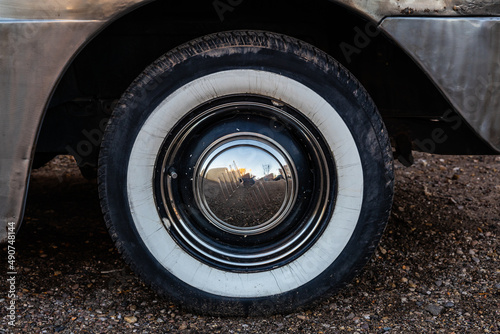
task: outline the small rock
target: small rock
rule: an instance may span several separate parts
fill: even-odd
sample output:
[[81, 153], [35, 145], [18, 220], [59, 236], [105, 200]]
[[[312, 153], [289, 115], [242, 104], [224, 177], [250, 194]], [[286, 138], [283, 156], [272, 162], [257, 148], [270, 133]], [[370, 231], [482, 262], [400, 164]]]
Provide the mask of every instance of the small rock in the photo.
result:
[[297, 318], [301, 320], [305, 320], [308, 318], [306, 316], [302, 315], [297, 315]]
[[184, 330], [188, 328], [188, 327], [187, 323], [183, 322], [179, 327], [179, 330]]
[[500, 283], [499, 283], [495, 285], [495, 288], [500, 290]]
[[426, 306], [425, 309], [427, 311], [433, 315], [436, 316], [440, 315], [443, 310], [443, 307], [434, 304], [430, 304]]
[[452, 302], [448, 302], [444, 304], [444, 307], [448, 308], [452, 308], [456, 305]]
[[350, 313], [347, 317], [347, 319], [353, 319], [355, 317], [354, 313]]
[[435, 282], [435, 284], [436, 286], [441, 287], [443, 283], [441, 280], [439, 280]]
[[67, 328], [63, 325], [59, 325], [61, 326], [57, 326], [54, 328], [54, 332], [56, 332], [56, 333], [64, 331]]
[[472, 259], [475, 263], [479, 263], [480, 261], [480, 259], [476, 257], [472, 257]]
[[138, 319], [134, 316], [125, 316], [124, 319], [127, 323], [132, 323], [132, 324], [137, 322]]

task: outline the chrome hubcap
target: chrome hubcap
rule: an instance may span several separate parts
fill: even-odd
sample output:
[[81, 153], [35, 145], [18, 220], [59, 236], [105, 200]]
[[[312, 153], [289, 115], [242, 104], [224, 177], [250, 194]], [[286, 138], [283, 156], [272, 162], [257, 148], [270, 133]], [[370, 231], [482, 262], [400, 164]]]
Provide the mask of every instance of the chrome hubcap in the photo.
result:
[[195, 170], [194, 190], [197, 203], [204, 216], [213, 224], [224, 231], [238, 235], [254, 235], [268, 231], [283, 221], [293, 206], [296, 196], [296, 171], [292, 160], [284, 149], [277, 143], [270, 138], [256, 133], [238, 133], [226, 136], [212, 144], [201, 156]]

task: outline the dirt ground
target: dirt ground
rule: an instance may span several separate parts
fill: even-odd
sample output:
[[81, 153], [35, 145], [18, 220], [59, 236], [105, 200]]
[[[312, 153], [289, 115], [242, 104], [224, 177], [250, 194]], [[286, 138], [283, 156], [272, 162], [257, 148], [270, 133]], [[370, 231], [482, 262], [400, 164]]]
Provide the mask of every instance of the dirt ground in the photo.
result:
[[[133, 274], [121, 259], [109, 237], [101, 215], [95, 182], [84, 180], [70, 157], [61, 157], [33, 173], [24, 223], [16, 239], [17, 281], [16, 327], [8, 327], [6, 306], [0, 309], [0, 333], [162, 333], [171, 332], [194, 333], [286, 333], [498, 333], [500, 329], [500, 204], [500, 157], [441, 156], [416, 154], [414, 167], [406, 168], [396, 163], [396, 187], [393, 211], [381, 244], [362, 274], [339, 293], [304, 312], [260, 318], [214, 318], [185, 313], [175, 305], [158, 297]], [[0, 304], [8, 305], [5, 269], [2, 270]], [[2, 246], [0, 259], [6, 259], [7, 248]]]

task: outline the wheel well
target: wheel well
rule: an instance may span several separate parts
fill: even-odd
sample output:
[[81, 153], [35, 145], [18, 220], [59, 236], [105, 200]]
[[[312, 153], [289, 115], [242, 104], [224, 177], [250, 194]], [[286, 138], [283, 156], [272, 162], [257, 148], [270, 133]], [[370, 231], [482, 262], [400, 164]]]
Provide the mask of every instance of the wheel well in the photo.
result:
[[324, 0], [300, 1], [233, 1], [217, 0], [213, 2], [200, 1], [180, 2], [156, 1], [139, 8], [111, 24], [90, 42], [73, 61], [61, 80], [50, 102], [37, 145], [37, 152], [44, 155], [67, 153], [74, 155], [80, 166], [86, 165], [95, 166], [101, 137], [108, 117], [115, 103], [130, 84], [150, 63], [169, 50], [194, 38], [215, 32], [242, 29], [265, 30], [286, 34], [303, 40], [325, 51], [347, 67], [362, 83], [374, 100], [385, 120], [413, 117], [434, 118], [442, 116], [449, 106], [435, 87], [409, 57], [380, 32], [375, 25], [346, 8]]

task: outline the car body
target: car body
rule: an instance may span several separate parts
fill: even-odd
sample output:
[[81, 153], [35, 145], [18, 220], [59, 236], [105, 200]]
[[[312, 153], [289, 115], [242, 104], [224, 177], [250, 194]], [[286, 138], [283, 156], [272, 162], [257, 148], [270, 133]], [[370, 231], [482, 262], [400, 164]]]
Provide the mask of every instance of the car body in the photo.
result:
[[377, 105], [401, 160], [410, 163], [412, 149], [434, 153], [455, 154], [500, 154], [500, 5], [497, 1], [441, 0], [389, 0], [363, 1], [341, 0], [269, 4], [265, 2], [217, 0], [209, 3], [185, 5], [164, 1], [140, 0], [51, 0], [45, 1], [23, 0], [0, 0], [0, 241], [7, 241], [7, 225], [20, 228], [31, 171], [40, 156], [41, 162], [57, 154], [72, 154], [82, 168], [96, 166], [100, 142], [111, 110], [120, 96], [143, 68], [172, 47], [209, 33], [226, 30], [249, 29], [282, 32], [305, 40], [329, 53], [352, 72], [362, 83]]

